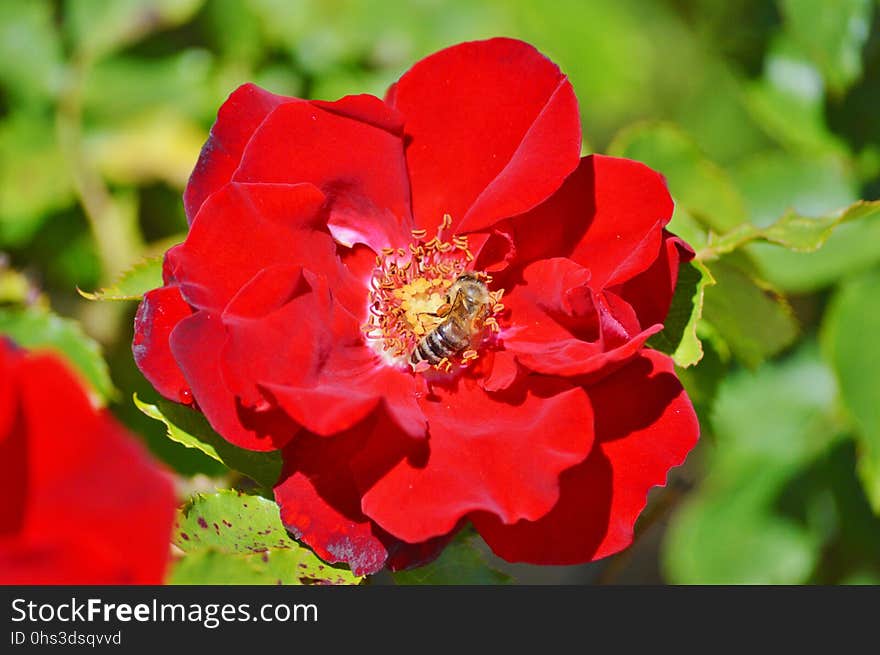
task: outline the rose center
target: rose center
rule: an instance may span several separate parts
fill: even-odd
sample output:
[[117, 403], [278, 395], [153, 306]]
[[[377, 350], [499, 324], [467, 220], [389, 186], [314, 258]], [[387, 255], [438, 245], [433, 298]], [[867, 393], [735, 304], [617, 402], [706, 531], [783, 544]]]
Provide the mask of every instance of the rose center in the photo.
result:
[[426, 241], [427, 230], [412, 230], [413, 239], [406, 248], [385, 248], [377, 257], [369, 294], [368, 320], [363, 329], [367, 343], [390, 366], [410, 368], [418, 372], [434, 369], [450, 372], [454, 366], [466, 367], [478, 358], [481, 349], [498, 329], [496, 315], [503, 310], [500, 300], [504, 290], [490, 290], [491, 276], [467, 268], [474, 259], [469, 247], [467, 236], [454, 235], [447, 241], [443, 237], [451, 222], [449, 215], [445, 215], [434, 237]]

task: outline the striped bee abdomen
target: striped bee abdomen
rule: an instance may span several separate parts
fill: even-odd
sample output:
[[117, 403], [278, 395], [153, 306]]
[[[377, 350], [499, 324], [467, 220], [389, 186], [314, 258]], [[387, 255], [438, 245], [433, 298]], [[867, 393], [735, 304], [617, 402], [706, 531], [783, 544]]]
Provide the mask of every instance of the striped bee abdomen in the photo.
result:
[[414, 365], [421, 361], [425, 361], [433, 365], [438, 364], [443, 358], [447, 358], [463, 350], [469, 345], [471, 336], [469, 327], [453, 316], [450, 317], [421, 339], [411, 355], [411, 361]]
[[449, 297], [451, 305], [443, 321], [427, 334], [422, 337], [411, 353], [410, 361], [413, 367], [424, 361], [434, 366], [471, 346], [472, 340], [481, 327], [482, 321], [486, 314], [490, 300], [489, 292], [484, 282], [472, 273], [463, 273], [450, 288]]

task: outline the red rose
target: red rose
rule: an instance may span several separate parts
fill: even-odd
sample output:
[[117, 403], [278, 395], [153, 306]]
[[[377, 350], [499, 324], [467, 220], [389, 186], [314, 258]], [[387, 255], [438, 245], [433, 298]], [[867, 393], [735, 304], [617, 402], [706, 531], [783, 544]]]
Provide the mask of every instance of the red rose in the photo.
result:
[[196, 405], [227, 440], [255, 451], [283, 448], [286, 466], [275, 492], [287, 527], [329, 562], [345, 561], [359, 574], [417, 563], [432, 558], [456, 530], [470, 520], [497, 553], [510, 560], [560, 564], [589, 561], [626, 547], [650, 487], [664, 483], [669, 468], [682, 462], [699, 435], [696, 417], [667, 356], [643, 348], [646, 338], [662, 329], [681, 261], [693, 252], [664, 228], [674, 208], [661, 175], [634, 161], [598, 156], [582, 157], [578, 108], [571, 85], [558, 68], [529, 45], [508, 38], [458, 45], [421, 60], [392, 87], [384, 101], [366, 94], [328, 102], [281, 97], [249, 84], [237, 89], [222, 107], [183, 197], [191, 228], [185, 242], [166, 253], [163, 287], [146, 294], [136, 320], [134, 353], [141, 370], [164, 396]]
[[176, 502], [171, 482], [119, 423], [105, 411], [95, 411], [80, 385], [61, 361], [52, 355], [28, 354], [0, 337], [0, 478], [4, 502], [0, 508], [0, 584], [161, 584], [170, 551], [169, 543]]

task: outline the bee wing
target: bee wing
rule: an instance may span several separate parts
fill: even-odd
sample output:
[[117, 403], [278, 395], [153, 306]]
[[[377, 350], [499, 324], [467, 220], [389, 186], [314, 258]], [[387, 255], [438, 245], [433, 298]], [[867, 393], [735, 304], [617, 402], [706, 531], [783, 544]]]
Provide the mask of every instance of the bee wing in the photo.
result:
[[459, 289], [451, 303], [451, 307], [446, 315], [453, 315], [458, 316], [467, 315], [468, 312], [466, 304], [466, 295]]

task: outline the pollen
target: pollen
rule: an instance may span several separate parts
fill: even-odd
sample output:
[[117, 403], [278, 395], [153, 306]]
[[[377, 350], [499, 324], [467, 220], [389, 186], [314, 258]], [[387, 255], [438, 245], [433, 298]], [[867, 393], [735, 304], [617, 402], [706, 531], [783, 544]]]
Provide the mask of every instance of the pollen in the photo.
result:
[[[480, 346], [497, 334], [499, 327], [496, 315], [504, 308], [499, 302], [504, 290], [490, 291], [490, 300], [479, 326], [481, 333], [470, 348], [442, 357], [432, 366], [421, 360], [415, 366], [411, 362], [411, 355], [423, 339], [448, 319], [451, 310], [449, 290], [456, 280], [467, 271], [474, 258], [466, 235], [447, 235], [453, 219], [445, 213], [435, 234], [429, 236], [428, 230], [422, 228], [411, 230], [411, 243], [382, 248], [376, 259], [376, 266], [371, 280], [366, 323], [360, 328], [365, 340], [387, 365], [408, 369], [418, 373], [433, 370], [449, 373], [455, 365], [467, 366], [479, 358]], [[491, 283], [491, 276], [471, 271], [487, 284]]]

